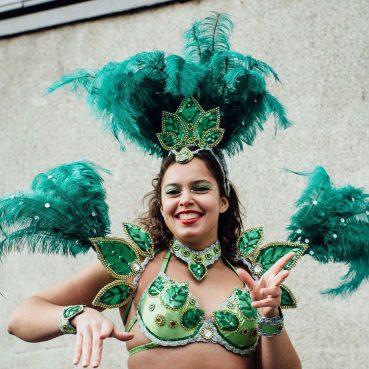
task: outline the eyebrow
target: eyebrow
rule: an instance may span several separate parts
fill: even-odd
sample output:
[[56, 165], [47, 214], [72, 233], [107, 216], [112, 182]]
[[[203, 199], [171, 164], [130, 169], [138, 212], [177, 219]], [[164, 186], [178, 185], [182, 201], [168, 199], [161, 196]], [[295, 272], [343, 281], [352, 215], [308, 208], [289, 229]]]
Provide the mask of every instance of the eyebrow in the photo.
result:
[[[191, 182], [190, 181], [190, 185], [194, 185], [204, 182], [208, 182], [206, 183], [212, 184], [209, 180], [205, 179], [200, 179], [202, 180], [198, 180]], [[165, 187], [170, 186], [181, 186], [177, 183], [170, 183], [166, 185], [165, 186]]]

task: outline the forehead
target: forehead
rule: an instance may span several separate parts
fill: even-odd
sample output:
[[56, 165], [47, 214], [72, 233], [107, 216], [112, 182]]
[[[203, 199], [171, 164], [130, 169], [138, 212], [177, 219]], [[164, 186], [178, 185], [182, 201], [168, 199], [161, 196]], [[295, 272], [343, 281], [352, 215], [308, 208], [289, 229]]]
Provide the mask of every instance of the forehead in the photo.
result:
[[195, 182], [201, 180], [207, 180], [211, 182], [217, 182], [204, 162], [198, 158], [195, 158], [188, 163], [184, 164], [176, 163], [176, 162], [169, 166], [165, 172], [162, 183], [163, 186], [170, 183], [188, 183]]

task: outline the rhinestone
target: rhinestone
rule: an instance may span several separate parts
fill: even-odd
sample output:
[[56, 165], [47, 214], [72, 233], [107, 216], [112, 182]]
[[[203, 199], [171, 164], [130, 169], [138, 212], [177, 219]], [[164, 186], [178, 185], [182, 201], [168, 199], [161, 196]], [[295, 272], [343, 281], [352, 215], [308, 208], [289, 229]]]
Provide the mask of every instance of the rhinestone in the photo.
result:
[[45, 203], [44, 207], [45, 205], [45, 208], [50, 208], [50, 203]]
[[160, 314], [155, 317], [155, 321], [157, 325], [162, 326], [165, 324], [165, 317], [162, 315]]
[[97, 233], [96, 229], [92, 229], [92, 231], [95, 235]]
[[34, 218], [35, 220], [39, 220], [41, 218], [37, 215], [35, 215]]
[[194, 261], [198, 262], [198, 263], [202, 261], [202, 259], [200, 255], [196, 255], [193, 257]]
[[314, 251], [313, 250], [309, 250], [309, 254], [312, 255], [314, 255]]
[[257, 103], [259, 101], [256, 99], [254, 99], [254, 103]]
[[174, 250], [177, 251], [181, 248], [180, 247], [178, 244], [175, 244], [173, 247]]
[[169, 323], [169, 327], [171, 328], [175, 328], [177, 325], [177, 321], [173, 320], [172, 319]]
[[332, 235], [334, 239], [337, 239], [338, 235], [337, 237], [337, 234], [333, 233], [335, 234]]
[[133, 272], [137, 272], [140, 271], [141, 267], [140, 266], [137, 262], [135, 262], [131, 264], [131, 269]]
[[352, 199], [352, 202], [355, 202], [355, 198], [352, 197], [351, 201]]
[[205, 253], [205, 257], [207, 260], [211, 260], [212, 257], [210, 253], [206, 254]]
[[307, 238], [303, 241], [308, 244], [310, 242], [309, 239], [308, 240]]
[[243, 329], [241, 332], [242, 335], [247, 335], [248, 333], [248, 329]]
[[152, 302], [149, 306], [149, 310], [152, 311], [154, 311], [155, 307], [155, 304], [153, 303]]
[[256, 264], [254, 267], [254, 271], [257, 273], [259, 273], [263, 271], [263, 266], [260, 264]]
[[50, 175], [46, 178], [51, 179], [54, 177], [51, 175]]
[[188, 257], [190, 254], [190, 252], [186, 250], [182, 250], [184, 251], [182, 252], [184, 256]]
[[301, 229], [297, 229], [296, 233], [299, 234], [303, 233], [302, 232], [302, 230]]
[[190, 305], [195, 305], [195, 303], [196, 303], [194, 298], [191, 298], [189, 301]]
[[13, 195], [12, 194], [11, 199], [14, 199], [15, 197], [15, 195]]
[[257, 329], [253, 328], [250, 333], [250, 336], [255, 338], [255, 336], [256, 338], [258, 334]]
[[369, 215], [369, 210], [367, 210], [366, 213], [366, 215]]
[[316, 200], [314, 200], [312, 201], [313, 205], [317, 205], [318, 203], [318, 201]]
[[90, 214], [94, 217], [96, 216], [96, 213], [94, 211]]
[[201, 329], [201, 334], [204, 339], [209, 340], [213, 337], [214, 333], [213, 329], [209, 327], [208, 327]]
[[227, 306], [229, 309], [233, 309], [234, 308], [234, 304], [230, 302], [227, 304]]
[[301, 241], [301, 237], [298, 237], [297, 241], [300, 242]]

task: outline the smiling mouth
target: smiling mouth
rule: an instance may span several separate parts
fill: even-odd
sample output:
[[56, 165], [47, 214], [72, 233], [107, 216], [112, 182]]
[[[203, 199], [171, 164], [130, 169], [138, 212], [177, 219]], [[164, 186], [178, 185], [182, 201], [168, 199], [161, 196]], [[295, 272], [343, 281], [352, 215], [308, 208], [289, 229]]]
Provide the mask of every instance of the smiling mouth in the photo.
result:
[[194, 219], [199, 218], [203, 215], [202, 214], [193, 212], [189, 213], [181, 213], [177, 215], [178, 218], [182, 220], [190, 220]]

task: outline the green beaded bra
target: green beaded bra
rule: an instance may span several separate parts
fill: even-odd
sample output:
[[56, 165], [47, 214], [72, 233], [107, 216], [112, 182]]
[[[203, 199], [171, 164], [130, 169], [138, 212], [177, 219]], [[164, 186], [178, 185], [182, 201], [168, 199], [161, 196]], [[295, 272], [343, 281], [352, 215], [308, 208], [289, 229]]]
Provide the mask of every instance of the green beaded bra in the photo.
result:
[[[234, 288], [233, 292], [221, 306], [211, 314], [211, 319], [205, 319], [205, 314], [190, 291], [188, 282], [176, 282], [165, 273], [171, 254], [176, 251], [168, 249], [160, 272], [141, 296], [135, 316], [127, 325], [128, 332], [138, 320], [141, 331], [152, 342], [129, 350], [130, 354], [158, 346], [179, 346], [197, 342], [207, 342], [218, 343], [234, 353], [242, 355], [252, 355], [258, 342], [258, 336], [256, 328], [256, 309], [252, 308], [250, 295], [246, 289]], [[148, 232], [135, 225], [123, 223], [126, 239], [112, 238], [92, 238], [91, 240], [104, 267], [117, 279], [101, 289], [94, 300], [93, 305], [107, 308], [127, 306], [123, 323], [126, 322], [139, 280], [148, 262], [155, 256], [152, 238]], [[295, 252], [294, 258], [286, 265], [286, 269], [291, 269], [308, 248], [306, 244], [286, 242], [274, 242], [263, 245], [263, 229], [259, 227], [246, 230], [240, 237], [237, 243], [237, 253], [233, 260], [245, 264], [256, 279], [261, 277], [279, 258], [291, 251]], [[282, 308], [296, 308], [296, 300], [291, 291], [282, 284]], [[224, 259], [225, 263], [236, 272], [231, 263]], [[199, 259], [196, 263], [204, 262]]]

